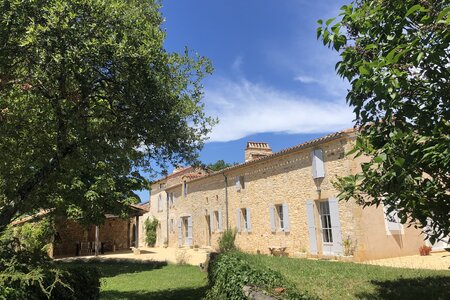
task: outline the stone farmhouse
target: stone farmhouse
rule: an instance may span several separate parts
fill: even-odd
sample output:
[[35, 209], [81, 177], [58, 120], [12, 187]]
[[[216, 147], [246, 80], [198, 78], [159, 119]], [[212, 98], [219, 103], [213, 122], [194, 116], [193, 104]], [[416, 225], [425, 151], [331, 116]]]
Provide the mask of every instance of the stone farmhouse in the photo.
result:
[[[420, 246], [424, 245], [424, 238], [420, 230], [400, 224], [395, 212], [387, 215], [384, 207], [372, 207], [363, 209], [353, 201], [341, 202], [337, 200], [338, 192], [331, 183], [338, 176], [358, 173], [364, 157], [355, 158], [344, 155], [352, 148], [357, 133], [352, 129], [335, 133], [274, 153], [267, 143], [248, 142], [245, 151], [245, 162], [213, 173], [191, 167], [176, 170], [171, 174], [151, 184], [149, 211], [140, 218], [140, 228], [147, 217], [158, 218], [157, 246], [182, 247], [218, 247], [218, 239], [226, 228], [237, 228], [236, 244], [241, 250], [254, 253], [269, 253], [270, 249], [283, 249], [289, 255], [305, 251], [309, 257], [333, 257], [352, 254], [354, 261], [417, 254]], [[143, 234], [139, 244], [144, 245]]]

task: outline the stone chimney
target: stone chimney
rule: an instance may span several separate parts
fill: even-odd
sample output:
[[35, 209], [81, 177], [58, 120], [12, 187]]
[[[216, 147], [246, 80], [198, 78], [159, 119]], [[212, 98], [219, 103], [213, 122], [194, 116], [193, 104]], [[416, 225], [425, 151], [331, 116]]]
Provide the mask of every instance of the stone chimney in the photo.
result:
[[272, 150], [269, 145], [268, 143], [262, 142], [247, 142], [247, 145], [245, 151], [245, 162], [246, 162], [263, 157], [267, 156], [271, 154], [272, 154]]

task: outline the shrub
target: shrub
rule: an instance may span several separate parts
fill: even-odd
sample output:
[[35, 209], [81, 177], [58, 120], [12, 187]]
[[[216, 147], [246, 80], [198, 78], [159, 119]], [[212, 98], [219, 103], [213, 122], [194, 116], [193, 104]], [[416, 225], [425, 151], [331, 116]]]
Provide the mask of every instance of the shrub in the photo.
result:
[[52, 232], [51, 222], [47, 220], [43, 220], [38, 222], [29, 222], [17, 227], [9, 228], [0, 234], [0, 299], [98, 299], [100, 284], [100, 276], [97, 270], [92, 268], [74, 269], [64, 269], [55, 264], [48, 256], [46, 246], [51, 238]]
[[231, 251], [236, 250], [235, 241], [237, 231], [232, 229], [226, 229], [223, 233], [218, 242], [220, 252], [227, 252]]
[[419, 252], [421, 256], [425, 256], [430, 255], [430, 253], [432, 249], [432, 247], [426, 246], [424, 245], [419, 248]]
[[145, 238], [147, 245], [152, 247], [155, 246], [157, 236], [156, 232], [158, 224], [158, 220], [153, 218], [154, 219], [147, 218], [144, 223], [146, 239]]
[[275, 289], [284, 291], [282, 295], [283, 299], [317, 299], [307, 294], [300, 294], [291, 283], [278, 272], [267, 268], [257, 268], [253, 266], [243, 258], [242, 254], [237, 252], [222, 253], [216, 256], [212, 256], [208, 266], [208, 274], [209, 288], [204, 300], [227, 299], [246, 299], [243, 293], [243, 286], [255, 286], [276, 297], [281, 297], [275, 291]]

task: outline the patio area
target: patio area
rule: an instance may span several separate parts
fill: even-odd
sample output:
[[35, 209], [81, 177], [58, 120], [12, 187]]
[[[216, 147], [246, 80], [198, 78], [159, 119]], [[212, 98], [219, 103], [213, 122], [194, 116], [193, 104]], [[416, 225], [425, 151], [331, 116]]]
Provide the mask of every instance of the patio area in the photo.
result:
[[433, 252], [426, 256], [415, 255], [409, 256], [400, 257], [383, 259], [366, 261], [361, 263], [374, 265], [385, 266], [400, 268], [424, 269], [441, 270], [448, 270], [450, 266], [450, 253], [442, 251], [440, 252]]
[[141, 247], [139, 250], [139, 254], [131, 250], [124, 250], [113, 252], [108, 252], [102, 255], [94, 256], [94, 255], [71, 257], [56, 259], [57, 260], [66, 261], [89, 260], [93, 259], [98, 260], [108, 260], [125, 261], [129, 260], [138, 261], [157, 261], [173, 263], [179, 263], [182, 259], [188, 264], [197, 266], [206, 261], [209, 249], [196, 249], [198, 250], [183, 248], [173, 248]]

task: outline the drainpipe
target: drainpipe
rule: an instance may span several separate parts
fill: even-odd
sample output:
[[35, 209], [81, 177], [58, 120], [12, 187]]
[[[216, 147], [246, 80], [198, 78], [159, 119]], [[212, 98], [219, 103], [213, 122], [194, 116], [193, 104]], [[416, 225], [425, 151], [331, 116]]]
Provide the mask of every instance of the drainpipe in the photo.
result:
[[[169, 245], [169, 200], [170, 196], [168, 192], [166, 190], [166, 203], [167, 207], [166, 212], [167, 210], [166, 217], [166, 237], [167, 245]], [[163, 241], [163, 245], [164, 247], [164, 242], [166, 241]]]
[[226, 209], [225, 207], [226, 221], [226, 229], [229, 229], [229, 217], [228, 200], [228, 189], [227, 191], [228, 185], [228, 179], [224, 172], [223, 174], [225, 182], [225, 203]]

